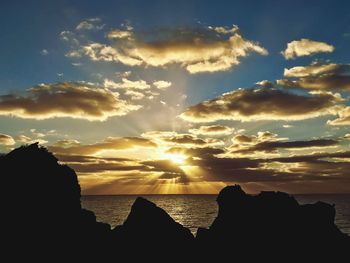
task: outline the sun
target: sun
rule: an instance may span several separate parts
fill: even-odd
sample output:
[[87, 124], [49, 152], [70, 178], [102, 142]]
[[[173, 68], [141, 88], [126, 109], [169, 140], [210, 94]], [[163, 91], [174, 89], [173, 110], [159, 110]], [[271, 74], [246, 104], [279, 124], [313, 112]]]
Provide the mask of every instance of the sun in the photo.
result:
[[185, 162], [187, 158], [187, 156], [182, 154], [166, 154], [165, 158], [171, 161], [176, 164], [180, 165], [185, 164]]

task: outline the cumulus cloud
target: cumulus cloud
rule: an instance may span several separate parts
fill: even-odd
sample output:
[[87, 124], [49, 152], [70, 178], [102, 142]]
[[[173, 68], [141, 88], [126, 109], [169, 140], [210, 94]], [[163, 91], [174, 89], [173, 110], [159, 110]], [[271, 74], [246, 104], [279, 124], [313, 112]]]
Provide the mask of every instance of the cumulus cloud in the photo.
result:
[[106, 25], [102, 24], [101, 23], [101, 19], [99, 18], [91, 18], [80, 22], [76, 27], [76, 30], [81, 31], [86, 30], [90, 30], [97, 31], [103, 29], [103, 27]]
[[193, 129], [189, 129], [189, 132], [197, 135], [214, 136], [220, 136], [227, 135], [231, 134], [234, 130], [235, 129], [227, 126], [219, 125], [210, 125], [208, 126], [200, 126], [199, 128]]
[[46, 49], [42, 49], [40, 52], [41, 55], [45, 56], [49, 54], [49, 51]]
[[321, 42], [308, 39], [299, 39], [301, 40], [296, 40], [291, 42], [287, 44], [287, 48], [283, 51], [281, 52], [285, 59], [293, 59], [297, 57], [315, 55], [313, 54], [322, 53], [329, 53], [333, 52], [335, 48], [331, 45], [324, 42]]
[[261, 55], [268, 55], [267, 50], [255, 42], [245, 39], [236, 26], [231, 28], [217, 27], [189, 28], [167, 28], [141, 32], [138, 32], [130, 28], [126, 30], [115, 29], [106, 34], [111, 43], [90, 43], [83, 45], [79, 52], [82, 52], [92, 60], [97, 61], [102, 61], [117, 62], [131, 66], [141, 65], [146, 66], [162, 67], [174, 64], [179, 64], [192, 74], [204, 72], [209, 72], [226, 71], [239, 64], [241, 59], [247, 56], [251, 53], [257, 53]]
[[327, 123], [330, 125], [350, 125], [350, 107], [346, 107], [338, 112], [338, 115], [339, 117], [333, 120], [329, 120]]
[[138, 59], [125, 55], [116, 49], [111, 46], [105, 45], [106, 44], [94, 43], [90, 43], [90, 44], [83, 46], [82, 50], [78, 50], [78, 52], [82, 52], [90, 58], [91, 60], [96, 61], [119, 62], [126, 65], [132, 66], [141, 65], [142, 61]]
[[107, 37], [112, 40], [115, 39], [120, 39], [133, 37], [131, 36], [133, 35], [131, 31], [123, 30], [119, 29], [115, 29], [113, 30], [109, 32], [108, 31]]
[[10, 146], [15, 144], [16, 143], [12, 136], [5, 134], [0, 133], [0, 145]]
[[311, 65], [307, 66], [298, 66], [288, 69], [284, 68], [284, 77], [293, 78], [307, 77], [311, 76], [315, 76], [323, 74], [339, 74], [343, 73], [350, 72], [350, 65], [346, 64], [338, 64], [332, 63], [328, 64], [318, 63], [312, 63]]
[[141, 92], [133, 90], [127, 90], [126, 92], [125, 90], [125, 95], [130, 97], [132, 101], [133, 100], [140, 100], [144, 98], [145, 96], [145, 94]]
[[301, 120], [325, 115], [334, 114], [338, 108], [336, 105], [341, 99], [340, 95], [336, 95], [329, 93], [305, 94], [305, 95], [287, 92], [287, 91], [276, 89], [262, 88], [264, 89], [241, 89], [226, 93], [218, 97], [211, 100], [202, 102], [196, 105], [190, 107], [183, 113], [179, 116], [184, 120], [192, 122], [211, 122], [219, 120], [236, 120], [240, 121], [269, 120]]
[[71, 45], [75, 47], [78, 47], [80, 43], [78, 39], [77, 38], [76, 34], [71, 31], [67, 30], [63, 31], [59, 34], [60, 39], [65, 42], [70, 44]]
[[51, 84], [41, 84], [27, 90], [24, 95], [9, 94], [0, 96], [0, 115], [13, 116], [22, 118], [43, 119], [58, 117], [65, 117], [85, 119], [93, 121], [96, 120], [103, 121], [112, 116], [120, 116], [125, 115], [131, 111], [138, 110], [141, 106], [131, 104], [126, 101], [119, 98], [119, 94], [111, 91], [105, 88], [95, 86], [91, 84], [76, 82], [62, 82]]
[[135, 81], [127, 79], [128, 78], [122, 78], [121, 82], [117, 82], [109, 79], [105, 79], [104, 82], [104, 86], [108, 88], [118, 89], [130, 89], [143, 90], [150, 89], [151, 87], [150, 83], [149, 85], [145, 80], [135, 80]]
[[167, 81], [159, 80], [161, 81], [154, 81], [153, 84], [156, 88], [161, 89], [165, 89], [169, 88], [172, 84], [171, 82]]
[[148, 90], [152, 88], [152, 86], [157, 89], [164, 90], [171, 86], [172, 84], [171, 82], [162, 80], [155, 81], [151, 84], [148, 83], [144, 80], [131, 80], [125, 77], [123, 77], [120, 81], [116, 81], [109, 79], [104, 79], [103, 85], [107, 88], [114, 89], [125, 89], [144, 90]]
[[284, 69], [284, 76], [288, 78], [298, 78], [296, 79], [286, 79], [278, 80], [277, 84], [287, 87], [307, 89], [310, 90], [326, 90], [330, 91], [334, 90], [345, 91], [350, 91], [350, 65], [346, 64], [328, 64], [314, 63], [309, 66], [300, 66], [289, 69]]
[[232, 139], [233, 144], [239, 145], [244, 144], [256, 144], [261, 142], [270, 141], [284, 140], [286, 138], [279, 138], [277, 134], [267, 131], [260, 131], [255, 135], [250, 135], [240, 134], [236, 134]]

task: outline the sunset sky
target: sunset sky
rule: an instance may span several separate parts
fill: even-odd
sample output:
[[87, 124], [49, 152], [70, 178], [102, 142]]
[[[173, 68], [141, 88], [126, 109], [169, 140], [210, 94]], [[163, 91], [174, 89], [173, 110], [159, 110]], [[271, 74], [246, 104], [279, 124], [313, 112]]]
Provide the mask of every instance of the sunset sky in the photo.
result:
[[5, 153], [21, 145], [38, 142], [54, 153], [61, 162], [69, 165], [76, 171], [84, 194], [140, 194], [217, 193], [224, 185], [238, 183], [249, 192], [271, 189], [299, 193], [350, 193], [350, 1], [123, 1], [3, 1], [0, 10], [1, 35], [0, 52], [0, 152]]

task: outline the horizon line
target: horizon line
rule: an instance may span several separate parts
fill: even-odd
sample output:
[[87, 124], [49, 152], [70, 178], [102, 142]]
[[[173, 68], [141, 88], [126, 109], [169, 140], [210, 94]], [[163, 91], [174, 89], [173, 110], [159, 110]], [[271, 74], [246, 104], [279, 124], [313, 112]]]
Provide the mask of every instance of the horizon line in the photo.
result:
[[[146, 194], [81, 194], [82, 197], [87, 196], [85, 197], [92, 196], [184, 196], [182, 195], [191, 196], [199, 196], [203, 195], [208, 196], [216, 196], [220, 193], [216, 194], [204, 193], [195, 194], [197, 193], [188, 194], [184, 193], [184, 194], [159, 194], [150, 194], [144, 193]], [[287, 194], [295, 196], [300, 195], [350, 195], [350, 192], [346, 193], [287, 193]], [[280, 191], [261, 191], [264, 192], [282, 192]], [[257, 195], [260, 193], [246, 193], [249, 194], [253, 195]]]

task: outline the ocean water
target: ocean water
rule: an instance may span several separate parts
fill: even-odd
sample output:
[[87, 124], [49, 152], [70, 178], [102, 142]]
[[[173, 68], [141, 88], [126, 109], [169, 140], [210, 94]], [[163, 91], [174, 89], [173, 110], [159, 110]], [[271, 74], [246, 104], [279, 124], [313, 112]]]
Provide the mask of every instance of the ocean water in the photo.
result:
[[[216, 195], [145, 195], [144, 197], [153, 202], [166, 211], [175, 220], [191, 230], [194, 235], [199, 227], [209, 227], [217, 215], [218, 208], [216, 202]], [[96, 215], [98, 221], [108, 223], [113, 227], [122, 224], [129, 214], [131, 207], [137, 196], [82, 196], [82, 206], [87, 209], [93, 211]], [[301, 204], [318, 202], [320, 200], [331, 204], [335, 204], [336, 210], [336, 223], [343, 232], [350, 235], [350, 195], [338, 195], [329, 194], [325, 195], [296, 195], [295, 197]]]

